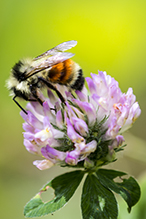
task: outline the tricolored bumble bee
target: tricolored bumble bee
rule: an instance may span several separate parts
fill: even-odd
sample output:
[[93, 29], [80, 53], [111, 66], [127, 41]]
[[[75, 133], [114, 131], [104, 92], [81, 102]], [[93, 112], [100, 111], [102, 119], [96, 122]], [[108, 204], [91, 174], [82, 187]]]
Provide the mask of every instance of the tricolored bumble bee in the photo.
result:
[[10, 77], [7, 82], [7, 86], [13, 99], [18, 106], [27, 114], [27, 113], [22, 107], [16, 100], [16, 96], [27, 101], [38, 101], [42, 105], [44, 101], [40, 98], [39, 91], [42, 90], [45, 86], [55, 91], [62, 102], [65, 102], [64, 98], [60, 92], [56, 88], [55, 84], [59, 84], [64, 85], [72, 89], [81, 91], [83, 87], [84, 83], [84, 79], [81, 67], [76, 63], [70, 59], [74, 54], [63, 51], [73, 48], [72, 47], [76, 46], [77, 42], [78, 41], [73, 40], [64, 42], [53, 48], [40, 55], [33, 59], [27, 59], [21, 60], [15, 64], [11, 71]]

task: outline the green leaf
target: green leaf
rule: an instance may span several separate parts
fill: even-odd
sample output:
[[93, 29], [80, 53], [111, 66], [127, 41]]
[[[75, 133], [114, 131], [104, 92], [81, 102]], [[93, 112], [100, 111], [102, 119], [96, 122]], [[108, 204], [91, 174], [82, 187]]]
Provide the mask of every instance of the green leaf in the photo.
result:
[[[84, 173], [83, 171], [74, 171], [72, 172], [66, 173], [59, 176], [55, 178], [44, 186], [38, 194], [29, 201], [26, 205], [24, 209], [24, 213], [25, 217], [37, 217], [49, 214], [50, 213], [54, 212], [59, 209], [63, 207], [69, 200], [73, 195], [81, 181], [83, 177]], [[41, 193], [47, 191], [48, 188], [53, 188], [54, 190], [55, 196], [52, 201], [44, 202], [41, 199]]]
[[[123, 179], [123, 182], [121, 183], [117, 183], [118, 186], [122, 188], [124, 188], [124, 194], [121, 193], [121, 195], [125, 200], [127, 203], [129, 208], [128, 209], [129, 213], [131, 210], [132, 206], [133, 206], [139, 201], [141, 192], [140, 189], [140, 188], [137, 182], [133, 177], [129, 177], [128, 179]], [[126, 194], [125, 194], [125, 190], [126, 190]], [[127, 196], [125, 196], [126, 195], [127, 193]], [[124, 198], [126, 197], [126, 199]]]
[[99, 174], [99, 173], [103, 175], [104, 175], [110, 179], [115, 179], [113, 178], [120, 177], [128, 174], [125, 173], [120, 171], [119, 171], [108, 169], [97, 169], [99, 170], [95, 173]]
[[[121, 176], [126, 175], [126, 173], [121, 172], [113, 170], [101, 169], [100, 169], [96, 172], [98, 180], [102, 183], [102, 185], [109, 189], [110, 189], [117, 193], [121, 195], [121, 196], [126, 202], [129, 208], [128, 209], [129, 213], [131, 210], [132, 206], [134, 206], [138, 201], [140, 197], [140, 188], [137, 182], [136, 181], [133, 177], [129, 177], [128, 179], [122, 179]], [[121, 178], [119, 179], [123, 181], [121, 182], [116, 182], [112, 179], [116, 179], [114, 178], [119, 177]]]
[[83, 188], [82, 196], [81, 200], [81, 204], [83, 219], [117, 219], [118, 212], [117, 207], [117, 203], [115, 198], [112, 192], [108, 189], [103, 186], [99, 181], [96, 176], [92, 174], [93, 175], [88, 175], [85, 181]]

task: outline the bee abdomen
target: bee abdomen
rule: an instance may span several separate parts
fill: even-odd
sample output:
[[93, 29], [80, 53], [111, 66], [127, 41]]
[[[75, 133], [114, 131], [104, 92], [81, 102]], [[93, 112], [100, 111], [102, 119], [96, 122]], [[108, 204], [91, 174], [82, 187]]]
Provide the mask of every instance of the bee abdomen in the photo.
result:
[[70, 59], [66, 60], [63, 62], [64, 66], [63, 71], [62, 69], [60, 80], [60, 84], [65, 84], [67, 85], [73, 80], [74, 76], [73, 72], [74, 73], [73, 71], [75, 70], [73, 68], [75, 63]]
[[49, 80], [53, 83], [58, 83], [64, 85], [68, 85], [73, 78], [73, 74], [72, 67], [74, 63], [71, 59], [69, 59], [57, 64], [52, 67], [49, 72]]
[[55, 65], [49, 70], [48, 74], [49, 80], [49, 81], [53, 83], [59, 83], [60, 82], [61, 72], [62, 72], [64, 68], [63, 63], [59, 63]]
[[84, 80], [83, 73], [82, 69], [79, 69], [78, 72], [78, 77], [77, 78], [71, 86], [72, 89], [81, 91], [83, 87], [84, 83]]
[[57, 64], [52, 67], [49, 71], [48, 78], [49, 76], [49, 81], [53, 83], [56, 83], [70, 87], [75, 90], [79, 90], [81, 91], [83, 87], [84, 82], [84, 78], [83, 75], [82, 70], [79, 65], [70, 59], [68, 59], [63, 62]]

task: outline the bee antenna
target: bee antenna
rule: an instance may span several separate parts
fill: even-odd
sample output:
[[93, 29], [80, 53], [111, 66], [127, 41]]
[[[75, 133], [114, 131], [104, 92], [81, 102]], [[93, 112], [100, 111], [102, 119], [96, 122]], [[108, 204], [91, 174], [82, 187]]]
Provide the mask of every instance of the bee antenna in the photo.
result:
[[13, 98], [13, 100], [18, 106], [22, 111], [23, 109], [23, 111], [27, 116], [28, 112], [27, 114], [26, 110], [14, 99], [18, 96], [16, 94]]

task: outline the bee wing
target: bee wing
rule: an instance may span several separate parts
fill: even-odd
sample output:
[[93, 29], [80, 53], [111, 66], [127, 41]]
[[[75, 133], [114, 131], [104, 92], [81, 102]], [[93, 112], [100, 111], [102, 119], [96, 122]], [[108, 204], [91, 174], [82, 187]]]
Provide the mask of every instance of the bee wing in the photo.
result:
[[75, 55], [72, 53], [67, 53], [69, 52], [63, 53], [64, 52], [59, 52], [55, 55], [47, 58], [40, 58], [39, 60], [35, 60], [33, 64], [33, 68], [28, 72], [25, 75], [25, 79], [26, 79], [39, 72], [48, 68], [50, 68], [54, 65], [64, 61], [68, 59], [69, 59]]
[[77, 44], [77, 41], [73, 40], [65, 42], [64, 42], [53, 48], [53, 50], [55, 50], [63, 52], [72, 48], [73, 46], [74, 48]]
[[56, 55], [58, 52], [63, 52], [70, 49], [75, 46], [77, 45], [77, 41], [73, 40], [65, 42], [64, 42], [51, 49], [36, 57], [34, 60], [37, 60], [43, 57], [48, 56]]
[[46, 68], [50, 67], [54, 65], [62, 62], [73, 57], [75, 55], [72, 53], [67, 53], [67, 52], [65, 53], [59, 52], [55, 55], [47, 58], [42, 62], [40, 63], [39, 67], [43, 67], [43, 68], [45, 67]]

